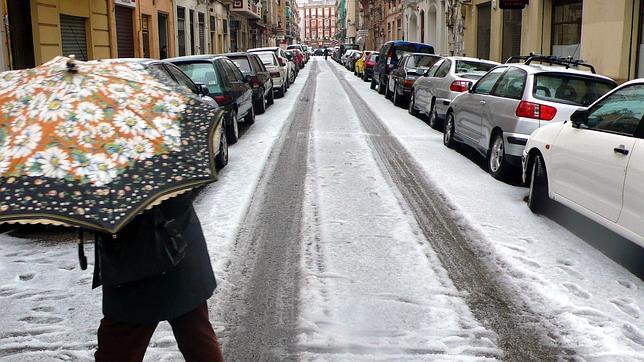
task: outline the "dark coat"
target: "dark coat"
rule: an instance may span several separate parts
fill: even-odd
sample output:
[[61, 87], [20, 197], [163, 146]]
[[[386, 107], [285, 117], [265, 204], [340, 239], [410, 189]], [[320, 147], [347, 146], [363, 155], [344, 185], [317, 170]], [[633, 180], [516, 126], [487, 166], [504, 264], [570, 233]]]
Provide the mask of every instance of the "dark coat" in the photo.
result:
[[[184, 226], [181, 235], [187, 243], [185, 255], [177, 265], [163, 274], [118, 285], [103, 285], [103, 315], [112, 321], [128, 323], [153, 323], [178, 317], [192, 310], [212, 296], [216, 286], [215, 279], [201, 226], [193, 207], [191, 195], [186, 195], [165, 201], [159, 206], [165, 218], [180, 220]], [[115, 241], [110, 235], [103, 235], [99, 240], [97, 258], [102, 263], [109, 262], [109, 258], [104, 255], [111, 252], [110, 243]], [[130, 230], [142, 225], [143, 219], [131, 221], [119, 235], [139, 235], [143, 238], [154, 233], [143, 233]], [[95, 270], [95, 277], [110, 281], [110, 276], [105, 274], [110, 269], [98, 266]], [[136, 218], [154, 218], [153, 212], [147, 211]], [[125, 242], [137, 242], [137, 240], [115, 240]]]

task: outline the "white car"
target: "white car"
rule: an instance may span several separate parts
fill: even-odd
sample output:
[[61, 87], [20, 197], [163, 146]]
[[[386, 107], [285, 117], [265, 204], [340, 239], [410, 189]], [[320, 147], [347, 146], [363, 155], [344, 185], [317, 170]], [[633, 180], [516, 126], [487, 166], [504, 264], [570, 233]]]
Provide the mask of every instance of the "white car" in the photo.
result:
[[287, 90], [287, 83], [288, 85], [287, 76], [287, 66], [280, 66], [278, 59], [274, 52], [270, 51], [264, 52], [252, 52], [259, 57], [262, 62], [271, 75], [273, 82], [273, 91], [277, 93], [277, 97], [279, 98], [283, 97]]
[[[295, 72], [295, 67], [294, 63], [288, 60], [285, 52], [282, 48], [278, 47], [265, 47], [261, 48], [256, 48], [246, 50], [250, 53], [263, 52], [269, 51], [274, 52], [278, 60], [280, 67], [286, 67], [286, 74], [291, 74]], [[286, 89], [290, 86], [289, 77], [287, 77]]]
[[523, 179], [530, 182], [528, 205], [534, 213], [542, 212], [549, 199], [559, 202], [644, 247], [644, 120], [644, 79], [638, 79], [624, 84], [603, 96], [587, 108], [582, 108], [572, 114], [569, 121], [541, 127], [532, 134], [528, 141], [523, 154]]

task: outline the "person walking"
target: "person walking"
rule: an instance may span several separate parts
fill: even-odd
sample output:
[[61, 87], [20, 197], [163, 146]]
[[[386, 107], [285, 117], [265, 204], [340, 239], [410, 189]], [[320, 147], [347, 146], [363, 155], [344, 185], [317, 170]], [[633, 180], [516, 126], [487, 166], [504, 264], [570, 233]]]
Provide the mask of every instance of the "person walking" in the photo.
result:
[[[179, 349], [186, 361], [223, 361], [222, 353], [208, 316], [207, 300], [211, 297], [216, 287], [216, 282], [202, 229], [193, 207], [191, 193], [165, 201], [135, 218], [116, 235], [97, 234], [96, 257], [93, 287], [103, 286], [103, 318], [98, 329], [98, 348], [95, 354], [96, 361], [142, 361], [149, 342], [159, 322], [167, 320], [171, 326]], [[168, 255], [173, 255], [176, 265], [171, 264], [165, 271], [158, 265]], [[159, 246], [168, 243], [172, 247], [159, 252]]]
[[327, 60], [328, 54], [329, 53], [328, 48], [325, 48], [324, 53], [325, 60]]

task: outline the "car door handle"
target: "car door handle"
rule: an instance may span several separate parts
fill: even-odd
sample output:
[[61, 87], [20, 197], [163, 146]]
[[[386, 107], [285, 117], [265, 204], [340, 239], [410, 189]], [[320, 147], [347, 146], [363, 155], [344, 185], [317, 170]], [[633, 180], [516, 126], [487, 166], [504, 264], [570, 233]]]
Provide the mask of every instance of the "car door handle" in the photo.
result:
[[615, 153], [619, 153], [623, 155], [627, 155], [629, 154], [629, 150], [626, 149], [624, 145], [620, 145], [620, 147], [616, 147], [613, 149]]

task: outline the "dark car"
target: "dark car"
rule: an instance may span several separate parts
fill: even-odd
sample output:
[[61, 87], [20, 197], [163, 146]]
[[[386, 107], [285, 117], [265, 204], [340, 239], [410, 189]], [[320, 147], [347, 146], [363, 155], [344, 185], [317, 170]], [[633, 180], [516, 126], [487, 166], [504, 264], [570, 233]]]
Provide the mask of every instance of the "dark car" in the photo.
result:
[[250, 84], [253, 91], [253, 106], [256, 114], [264, 114], [267, 104], [271, 106], [274, 102], [273, 87], [273, 81], [270, 73], [266, 68], [260, 58], [255, 54], [242, 52], [236, 53], [226, 53], [221, 55], [228, 57], [240, 70], [245, 77], [250, 76]]
[[405, 41], [389, 41], [382, 46], [379, 52], [378, 60], [374, 68], [374, 74], [372, 78], [372, 90], [377, 85], [380, 94], [385, 94], [389, 75], [396, 66], [399, 60], [406, 54], [415, 53], [434, 54], [434, 49], [432, 45]]
[[[214, 108], [219, 108], [218, 104], [210, 97], [208, 88], [201, 83], [194, 83], [183, 71], [173, 64], [163, 60], [157, 60], [145, 58], [119, 58], [117, 59], [108, 59], [103, 61], [126, 62], [135, 62], [141, 64], [147, 68], [156, 71], [157, 78], [162, 82], [171, 85], [179, 85], [184, 87], [197, 96], [205, 103]], [[217, 111], [216, 117], [212, 122], [217, 122], [218, 126], [217, 132], [219, 136], [215, 160], [217, 168], [222, 168], [228, 164], [228, 143], [226, 133], [221, 131], [220, 127], [225, 127], [220, 120], [224, 115]]]
[[236, 143], [239, 136], [238, 123], [242, 121], [249, 125], [255, 122], [255, 115], [252, 100], [253, 93], [249, 84], [250, 76], [245, 78], [235, 64], [225, 56], [215, 55], [197, 55], [166, 59], [184, 71], [193, 81], [204, 84], [208, 89], [210, 94], [220, 107], [224, 108], [226, 115], [225, 125], [227, 141], [232, 144]]
[[[369, 55], [369, 58], [365, 61], [364, 65], [363, 80], [366, 82], [372, 79], [373, 77], [374, 69], [375, 65], [377, 62], [379, 53], [375, 52], [374, 52]], [[372, 89], [375, 88], [375, 84], [374, 86], [372, 82]]]
[[410, 97], [411, 90], [415, 81], [426, 73], [429, 68], [442, 58], [441, 56], [421, 53], [412, 53], [403, 56], [398, 63], [396, 67], [392, 70], [387, 83], [386, 98], [392, 99], [396, 106], [402, 106], [404, 102], [408, 102]]

